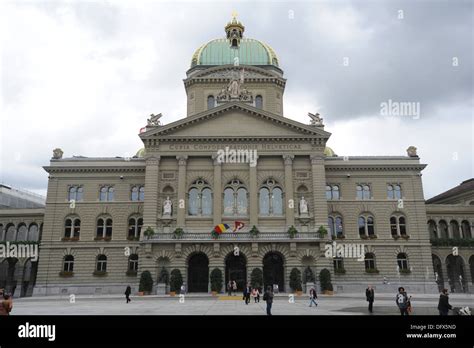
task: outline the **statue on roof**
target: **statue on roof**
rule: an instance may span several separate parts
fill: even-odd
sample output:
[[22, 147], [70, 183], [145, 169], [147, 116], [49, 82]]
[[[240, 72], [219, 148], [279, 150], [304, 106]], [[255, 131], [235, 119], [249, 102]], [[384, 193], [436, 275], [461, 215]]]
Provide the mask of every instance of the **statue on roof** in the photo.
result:
[[412, 146], [408, 147], [406, 151], [407, 151], [407, 155], [410, 157], [418, 157], [417, 152], [417, 148], [415, 146]]
[[53, 154], [52, 159], [62, 159], [63, 155], [63, 153], [62, 149], [58, 148], [56, 148], [53, 150]]
[[318, 127], [320, 127], [324, 126], [323, 122], [323, 118], [322, 117], [321, 118], [319, 113], [314, 114], [310, 113], [308, 113], [308, 116], [311, 118], [310, 125]]
[[156, 115], [155, 114], [151, 114], [149, 119], [147, 119], [147, 126], [159, 126], [161, 125], [161, 121], [159, 120], [162, 116], [162, 114], [160, 113]]

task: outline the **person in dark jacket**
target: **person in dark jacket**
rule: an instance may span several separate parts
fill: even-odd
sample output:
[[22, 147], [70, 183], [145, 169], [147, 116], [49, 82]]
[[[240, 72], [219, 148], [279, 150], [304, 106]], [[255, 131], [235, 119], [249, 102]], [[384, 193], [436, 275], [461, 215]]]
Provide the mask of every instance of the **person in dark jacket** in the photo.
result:
[[449, 303], [448, 289], [443, 289], [439, 299], [438, 309], [441, 316], [446, 316], [448, 315], [448, 311], [452, 309], [452, 307]]
[[125, 291], [126, 301], [127, 305], [131, 300], [129, 296], [130, 296], [131, 292], [131, 287], [129, 286], [128, 285]]
[[409, 315], [408, 310], [408, 304], [409, 306], [408, 300], [408, 296], [403, 287], [399, 287], [398, 289], [398, 293], [396, 296], [396, 303], [399, 309], [402, 316], [406, 315], [407, 316]]
[[252, 289], [249, 283], [248, 282], [245, 288], [243, 293], [243, 297], [245, 301], [245, 303], [247, 306], [250, 301], [250, 297], [252, 292]]
[[368, 311], [371, 313], [373, 313], [374, 292], [374, 290], [370, 284], [366, 290], [366, 299], [369, 303], [368, 307]]
[[316, 290], [313, 288], [311, 288], [309, 292], [310, 302], [309, 308], [310, 306], [311, 308], [313, 303], [314, 303], [316, 307], [318, 304], [316, 303], [317, 295]]
[[272, 315], [271, 312], [274, 294], [273, 295], [272, 287], [270, 286], [268, 286], [266, 291], [263, 297], [263, 300], [266, 301], [266, 305], [267, 303], [266, 309], [267, 315], [271, 316]]

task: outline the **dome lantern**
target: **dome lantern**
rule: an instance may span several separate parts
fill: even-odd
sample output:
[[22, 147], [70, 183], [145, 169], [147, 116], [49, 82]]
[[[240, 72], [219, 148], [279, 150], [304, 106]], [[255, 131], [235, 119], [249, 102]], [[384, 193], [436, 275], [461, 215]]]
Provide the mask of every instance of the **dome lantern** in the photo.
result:
[[228, 40], [231, 47], [232, 48], [239, 48], [241, 39], [243, 38], [243, 33], [245, 29], [245, 28], [241, 22], [237, 20], [237, 12], [234, 11], [232, 14], [232, 20], [226, 25], [225, 29], [227, 40]]

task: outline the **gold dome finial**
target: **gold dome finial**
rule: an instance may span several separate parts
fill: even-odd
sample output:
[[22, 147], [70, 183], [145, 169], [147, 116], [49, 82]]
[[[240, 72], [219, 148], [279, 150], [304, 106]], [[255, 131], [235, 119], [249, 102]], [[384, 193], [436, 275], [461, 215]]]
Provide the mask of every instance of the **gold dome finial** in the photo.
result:
[[234, 10], [234, 12], [233, 10], [231, 15], [233, 20], [234, 18], [236, 20], [238, 16], [238, 12]]

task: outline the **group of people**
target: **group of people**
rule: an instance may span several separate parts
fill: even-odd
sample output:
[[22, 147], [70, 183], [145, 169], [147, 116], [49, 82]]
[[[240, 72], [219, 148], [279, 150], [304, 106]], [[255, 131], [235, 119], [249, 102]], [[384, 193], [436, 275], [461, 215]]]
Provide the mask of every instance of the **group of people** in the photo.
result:
[[10, 313], [13, 307], [13, 303], [11, 295], [7, 293], [4, 289], [0, 289], [0, 316], [6, 316], [10, 315]]
[[[405, 291], [404, 287], [399, 287], [395, 298], [396, 304], [402, 316], [407, 316], [412, 313], [411, 296], [408, 296], [406, 291]], [[449, 298], [448, 289], [443, 289], [441, 292], [437, 309], [438, 309], [440, 316], [447, 316], [449, 311], [454, 308], [449, 304]], [[368, 307], [368, 311], [373, 314], [373, 304], [375, 297], [375, 293], [373, 288], [370, 284], [366, 290], [366, 299], [369, 303]]]
[[246, 305], [251, 302], [250, 297], [254, 298], [254, 303], [256, 303], [260, 302], [260, 290], [257, 288], [252, 288], [248, 282], [243, 293], [243, 300], [244, 300]]

